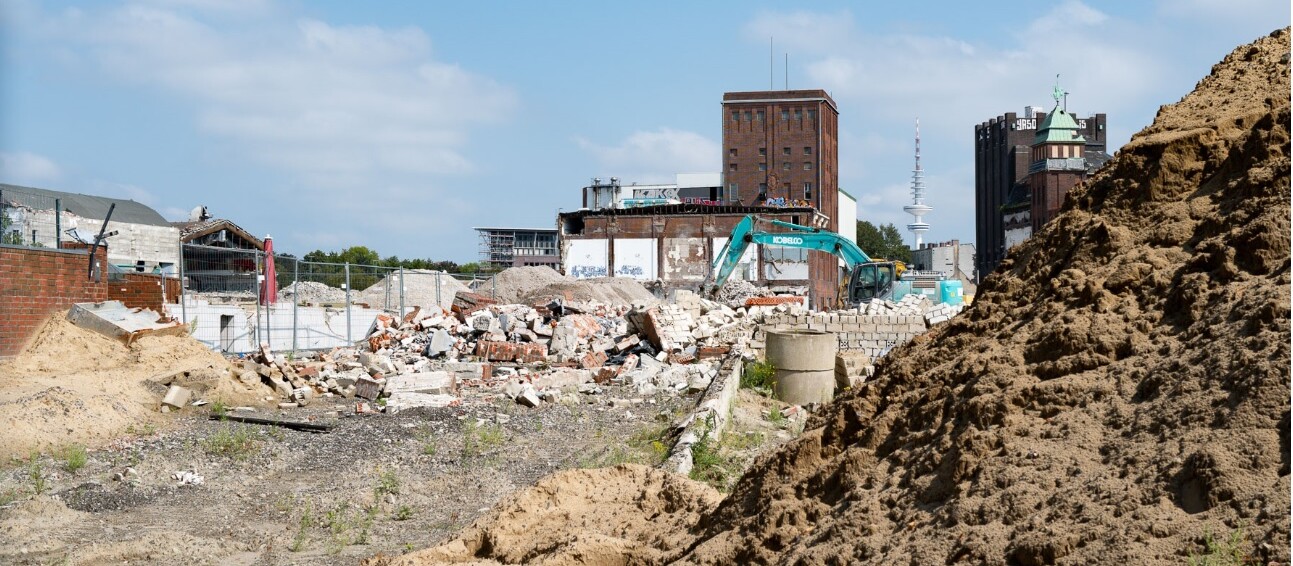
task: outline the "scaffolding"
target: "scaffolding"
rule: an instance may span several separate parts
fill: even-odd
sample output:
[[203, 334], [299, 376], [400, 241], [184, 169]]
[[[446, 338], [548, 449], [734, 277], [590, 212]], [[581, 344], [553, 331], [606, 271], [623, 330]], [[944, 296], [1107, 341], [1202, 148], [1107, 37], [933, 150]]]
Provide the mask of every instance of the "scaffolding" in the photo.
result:
[[476, 228], [479, 233], [479, 253], [482, 262], [500, 268], [506, 268], [517, 264], [518, 256], [524, 256], [522, 263], [528, 264], [539, 258], [549, 258], [549, 262], [541, 260], [536, 263], [555, 263], [558, 257], [557, 234], [555, 229]]

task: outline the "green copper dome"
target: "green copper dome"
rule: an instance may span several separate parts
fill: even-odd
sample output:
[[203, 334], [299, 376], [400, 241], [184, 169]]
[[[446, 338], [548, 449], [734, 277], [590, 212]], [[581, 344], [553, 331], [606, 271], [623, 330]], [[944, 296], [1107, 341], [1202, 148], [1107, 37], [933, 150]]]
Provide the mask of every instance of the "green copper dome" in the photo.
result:
[[1073, 116], [1057, 106], [1045, 118], [1039, 128], [1034, 140], [1034, 145], [1046, 143], [1085, 143], [1085, 139], [1078, 133], [1080, 128]]

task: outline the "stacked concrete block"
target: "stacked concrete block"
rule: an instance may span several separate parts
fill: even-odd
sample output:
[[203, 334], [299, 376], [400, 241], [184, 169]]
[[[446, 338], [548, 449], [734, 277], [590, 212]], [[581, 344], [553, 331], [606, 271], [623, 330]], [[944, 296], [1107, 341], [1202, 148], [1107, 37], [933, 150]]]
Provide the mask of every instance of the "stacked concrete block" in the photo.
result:
[[960, 312], [964, 309], [964, 305], [954, 305], [941, 304], [936, 307], [930, 309], [924, 315], [924, 320], [931, 326], [945, 322]]
[[838, 352], [835, 359], [835, 375], [837, 391], [860, 386], [873, 374], [874, 370], [871, 357], [864, 353], [854, 351], [852, 352]]

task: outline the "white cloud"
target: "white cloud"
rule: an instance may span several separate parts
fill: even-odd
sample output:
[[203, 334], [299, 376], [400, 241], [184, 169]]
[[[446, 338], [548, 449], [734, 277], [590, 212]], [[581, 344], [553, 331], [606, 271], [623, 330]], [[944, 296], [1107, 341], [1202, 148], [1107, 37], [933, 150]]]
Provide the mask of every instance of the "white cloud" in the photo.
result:
[[[387, 29], [375, 26], [336, 26], [313, 19], [286, 21], [271, 16], [267, 2], [249, 1], [233, 5], [203, 0], [134, 2], [102, 13], [65, 12], [53, 18], [47, 29], [57, 40], [74, 45], [112, 77], [179, 95], [194, 108], [197, 129], [233, 146], [243, 157], [288, 172], [311, 186], [352, 188], [383, 178], [471, 173], [474, 165], [463, 151], [473, 127], [503, 120], [516, 105], [516, 95], [504, 85], [433, 57], [431, 39], [418, 28]], [[245, 26], [217, 25], [207, 19], [207, 12], [236, 12], [251, 23]]]
[[1060, 86], [1070, 93], [1067, 108], [1080, 114], [1106, 113], [1111, 117], [1110, 149], [1116, 149], [1139, 126], [1133, 113], [1145, 106], [1144, 99], [1161, 89], [1175, 61], [1164, 59], [1172, 53], [1153, 43], [1160, 35], [1141, 33], [1142, 22], [1120, 21], [1078, 0], [1070, 0], [1052, 6], [1047, 12], [1013, 27], [1018, 32], [983, 39], [914, 30], [862, 29], [850, 13], [763, 12], [754, 17], [744, 26], [745, 36], [752, 43], [771, 34], [795, 48], [808, 79], [803, 87], [826, 89], [841, 107], [840, 158], [841, 186], [859, 198], [859, 218], [902, 226], [911, 220], [900, 208], [908, 203], [914, 119], [921, 118], [923, 160], [934, 213], [927, 220], [936, 226], [927, 239], [974, 239], [973, 126], [1007, 112], [1022, 112], [1025, 105], [1050, 106], [1055, 73], [1061, 73]]
[[63, 174], [61, 168], [52, 160], [44, 156], [29, 152], [0, 152], [0, 182], [4, 182], [19, 185], [32, 185], [39, 186], [46, 183], [59, 180]]
[[651, 183], [666, 183], [673, 182], [677, 173], [692, 172], [712, 172], [720, 159], [720, 143], [699, 134], [667, 128], [661, 128], [654, 131], [637, 131], [615, 145], [601, 145], [582, 138], [575, 139], [579, 147], [594, 156], [604, 171], [622, 178], [626, 182]]

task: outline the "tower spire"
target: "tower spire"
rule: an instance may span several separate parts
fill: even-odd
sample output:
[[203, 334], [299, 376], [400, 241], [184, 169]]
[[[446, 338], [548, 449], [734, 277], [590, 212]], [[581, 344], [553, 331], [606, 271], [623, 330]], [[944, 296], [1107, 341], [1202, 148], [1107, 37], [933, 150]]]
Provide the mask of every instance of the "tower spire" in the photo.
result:
[[920, 140], [919, 121], [917, 117], [915, 129], [915, 166], [913, 170], [911, 190], [914, 203], [902, 207], [904, 211], [913, 216], [913, 221], [907, 225], [907, 229], [914, 234], [914, 249], [920, 249], [923, 242], [923, 234], [930, 229], [930, 224], [923, 222], [923, 216], [934, 209], [925, 204], [925, 188], [923, 178], [923, 170], [920, 160]]

